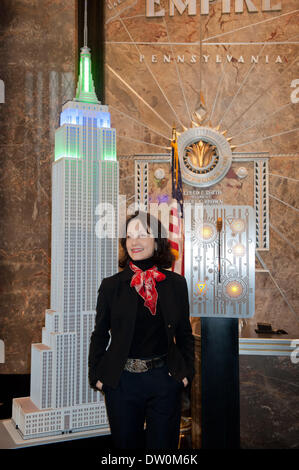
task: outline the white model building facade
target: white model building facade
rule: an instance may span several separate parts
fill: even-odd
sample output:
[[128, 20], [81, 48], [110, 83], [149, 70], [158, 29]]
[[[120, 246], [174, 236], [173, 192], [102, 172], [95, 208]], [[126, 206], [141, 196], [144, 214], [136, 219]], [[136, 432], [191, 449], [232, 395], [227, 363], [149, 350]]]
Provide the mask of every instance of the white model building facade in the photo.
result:
[[[80, 70], [76, 98], [63, 106], [59, 127], [55, 134], [55, 159], [52, 169], [52, 241], [51, 264], [51, 308], [46, 310], [41, 344], [32, 344], [30, 397], [14, 399], [12, 418], [24, 439], [55, 434], [87, 430], [108, 425], [103, 395], [90, 388], [88, 380], [88, 357], [90, 336], [94, 327], [97, 290], [103, 278], [118, 272], [118, 214], [119, 172], [116, 156], [116, 131], [110, 127], [110, 115], [107, 106], [100, 104], [96, 96], [91, 71], [90, 50], [85, 46], [81, 49]], [[104, 203], [112, 221], [109, 236], [101, 237], [96, 227]]]

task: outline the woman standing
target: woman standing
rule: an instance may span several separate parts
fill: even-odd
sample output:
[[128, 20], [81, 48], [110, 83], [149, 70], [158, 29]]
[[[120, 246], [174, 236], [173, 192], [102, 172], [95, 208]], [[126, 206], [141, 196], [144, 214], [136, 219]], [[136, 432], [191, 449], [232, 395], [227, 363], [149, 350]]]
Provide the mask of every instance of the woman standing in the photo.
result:
[[[151, 215], [143, 212], [137, 212], [126, 221], [126, 238], [120, 240], [125, 254], [118, 264], [125, 270], [103, 280], [100, 286], [97, 299], [95, 328], [91, 336], [89, 356], [89, 377], [91, 386], [102, 391], [105, 395], [106, 407], [113, 441], [116, 448], [178, 449], [181, 411], [181, 395], [183, 388], [191, 384], [194, 374], [194, 340], [189, 319], [189, 308], [187, 284], [184, 277], [166, 269], [172, 266], [173, 258], [167, 237], [160, 222]], [[143, 432], [145, 421], [146, 427], [145, 436]]]

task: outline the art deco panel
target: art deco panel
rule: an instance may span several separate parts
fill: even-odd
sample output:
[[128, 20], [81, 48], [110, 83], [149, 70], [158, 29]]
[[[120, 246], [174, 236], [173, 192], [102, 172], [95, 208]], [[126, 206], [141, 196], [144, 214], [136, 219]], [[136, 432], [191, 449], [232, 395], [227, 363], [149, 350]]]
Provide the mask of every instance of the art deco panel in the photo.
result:
[[[253, 207], [247, 206], [210, 206], [194, 205], [190, 207], [185, 207], [185, 275], [187, 280], [189, 292], [190, 310], [191, 316], [210, 317], [218, 317], [249, 318], [254, 315], [255, 301], [255, 274], [254, 270], [255, 236], [255, 220]], [[218, 222], [220, 218], [220, 228]]]

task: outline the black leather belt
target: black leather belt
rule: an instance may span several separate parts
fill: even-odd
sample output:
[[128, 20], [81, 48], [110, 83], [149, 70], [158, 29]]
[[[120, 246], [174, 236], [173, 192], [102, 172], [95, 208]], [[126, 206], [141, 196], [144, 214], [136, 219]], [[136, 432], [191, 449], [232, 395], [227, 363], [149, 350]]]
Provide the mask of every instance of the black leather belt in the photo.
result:
[[167, 355], [162, 356], [146, 360], [129, 358], [126, 362], [124, 368], [124, 370], [131, 372], [139, 373], [140, 372], [145, 372], [153, 368], [161, 367], [166, 364], [166, 360]]

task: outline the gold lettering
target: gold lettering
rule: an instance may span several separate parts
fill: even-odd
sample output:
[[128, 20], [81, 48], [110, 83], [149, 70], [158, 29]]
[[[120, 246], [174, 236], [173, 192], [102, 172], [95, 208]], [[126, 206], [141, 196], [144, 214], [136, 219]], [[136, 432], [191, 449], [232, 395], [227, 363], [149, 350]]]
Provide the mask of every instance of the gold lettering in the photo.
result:
[[253, 5], [252, 0], [235, 0], [235, 12], [238, 13], [243, 13], [244, 9], [244, 1], [245, 1], [248, 12], [258, 12], [258, 10], [254, 4]]
[[[211, 0], [169, 0], [169, 15], [174, 16], [176, 11], [181, 15], [187, 10], [187, 15], [193, 16], [197, 14], [197, 3], [200, 3], [200, 15], [209, 15], [209, 7]], [[161, 0], [146, 0], [146, 17], [165, 17], [165, 8], [162, 9]], [[256, 7], [257, 0], [234, 0], [234, 9], [235, 13], [244, 13], [244, 4], [249, 13], [259, 12], [257, 6]], [[282, 0], [259, 0], [259, 4], [261, 1], [261, 11], [270, 12], [278, 11], [282, 10]], [[221, 0], [222, 10], [222, 14], [231, 14], [231, 0]], [[111, 8], [109, 1], [107, 6]]]
[[231, 0], [222, 0], [222, 13], [230, 13], [230, 7], [231, 9], [230, 1]]
[[178, 11], [181, 15], [182, 15], [188, 5], [188, 15], [196, 15], [196, 0], [170, 0], [169, 9], [169, 14], [170, 16], [174, 16], [174, 8], [175, 6]]
[[165, 16], [165, 10], [164, 8], [158, 11], [155, 11], [155, 4], [160, 5], [160, 0], [146, 0], [146, 16], [149, 17], [160, 17]]
[[282, 9], [281, 2], [279, 2], [275, 5], [271, 6], [271, 0], [262, 0], [262, 10], [265, 11], [280, 11]]
[[209, 13], [209, 0], [201, 0], [201, 14], [204, 15], [208, 15]]

